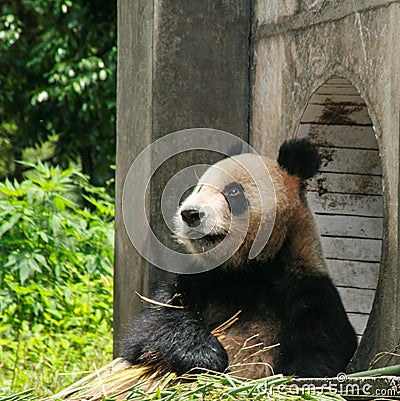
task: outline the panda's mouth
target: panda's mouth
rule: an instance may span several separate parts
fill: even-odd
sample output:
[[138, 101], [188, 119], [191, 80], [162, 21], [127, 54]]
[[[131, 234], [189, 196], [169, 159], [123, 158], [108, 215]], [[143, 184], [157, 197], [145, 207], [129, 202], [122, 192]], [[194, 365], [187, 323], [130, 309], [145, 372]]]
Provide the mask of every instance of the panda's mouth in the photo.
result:
[[200, 229], [192, 228], [188, 229], [186, 226], [184, 231], [179, 233], [178, 235], [192, 242], [196, 242], [200, 241], [213, 243], [217, 243], [221, 241], [226, 237], [227, 233], [223, 232], [216, 232], [213, 230], [206, 232]]
[[202, 237], [191, 241], [197, 244], [202, 248], [212, 248], [216, 246], [224, 240], [226, 236], [225, 234], [208, 234]]
[[208, 242], [212, 242], [210, 243], [216, 244], [220, 242], [224, 239], [225, 239], [226, 235], [224, 234], [209, 234], [202, 238]]

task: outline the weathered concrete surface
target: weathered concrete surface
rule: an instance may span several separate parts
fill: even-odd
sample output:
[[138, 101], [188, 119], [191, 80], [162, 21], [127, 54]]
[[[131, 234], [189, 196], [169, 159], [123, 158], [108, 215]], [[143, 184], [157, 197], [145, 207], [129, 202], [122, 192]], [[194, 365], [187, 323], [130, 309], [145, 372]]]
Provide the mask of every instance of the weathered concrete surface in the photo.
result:
[[264, 24], [272, 24], [277, 23], [286, 17], [294, 15], [298, 9], [298, 0], [271, 0], [267, 1], [254, 1], [254, 13], [256, 20], [257, 25]]
[[256, 20], [258, 27], [255, 39], [262, 37], [272, 36], [299, 29], [303, 29], [315, 25], [332, 21], [339, 20], [353, 13], [366, 11], [398, 2], [398, 0], [359, 0], [355, 1], [351, 0], [284, 0], [281, 2], [274, 0], [255, 0]]
[[[129, 167], [141, 150], [156, 139], [176, 130], [192, 127], [210, 127], [229, 131], [245, 139], [249, 139], [249, 122], [251, 130], [250, 141], [259, 153], [275, 156], [283, 140], [294, 136], [310, 98], [317, 88], [334, 75], [345, 77], [356, 87], [365, 101], [378, 140], [382, 161], [385, 212], [383, 259], [378, 289], [370, 321], [353, 366], [357, 370], [363, 369], [378, 352], [391, 350], [398, 343], [400, 323], [400, 277], [398, 273], [399, 253], [399, 215], [398, 210], [399, 178], [400, 42], [400, 2], [396, 0], [254, 0], [252, 9], [248, 0], [173, 0], [119, 0], [119, 41], [117, 145], [115, 287], [115, 348], [129, 321], [140, 309], [141, 305], [134, 292], [146, 293], [150, 284], [156, 286], [161, 275], [155, 270], [151, 270], [129, 242], [122, 220], [121, 201], [123, 185]], [[162, 241], [171, 246], [171, 237], [160, 216], [159, 199], [165, 185], [174, 172], [197, 161], [213, 160], [211, 156], [190, 153], [181, 155], [166, 163], [151, 182], [148, 209], [152, 225], [156, 227]], [[249, 77], [252, 83], [250, 103]], [[250, 48], [254, 48], [254, 56], [250, 56]]]
[[[287, 16], [287, 6], [283, 7], [282, 17], [271, 19], [269, 15], [255, 15], [254, 40], [254, 65], [251, 130], [251, 143], [262, 154], [276, 155], [282, 140], [293, 137], [312, 94], [331, 76], [338, 75], [346, 78], [356, 87], [365, 101], [378, 139], [382, 163], [385, 212], [383, 258], [377, 293], [370, 320], [352, 367], [357, 370], [366, 368], [368, 363], [377, 353], [391, 350], [398, 344], [400, 323], [400, 277], [398, 272], [399, 256], [399, 215], [398, 211], [399, 177], [400, 43], [400, 5], [398, 1], [302, 1], [291, 16]], [[269, 2], [260, 0], [255, 3], [264, 3], [263, 7], [256, 5], [255, 10], [266, 10]], [[382, 358], [381, 363], [386, 363], [388, 358]], [[306, 15], [307, 7], [312, 8]]]
[[[249, 106], [249, 61], [250, 3], [246, 0], [215, 1], [181, 0], [118, 0], [118, 34], [119, 40], [117, 109], [116, 228], [114, 322], [115, 353], [118, 354], [119, 342], [131, 319], [141, 309], [141, 304], [134, 292], [147, 293], [149, 285], [158, 286], [160, 278], [168, 278], [155, 269], [149, 270], [148, 264], [135, 250], [129, 240], [123, 223], [121, 203], [123, 186], [129, 167], [141, 151], [155, 140], [174, 131], [195, 127], [205, 127], [216, 128], [230, 132], [248, 140]], [[153, 177], [147, 198], [149, 202], [148, 210], [152, 226], [156, 228], [161, 241], [172, 246], [171, 233], [165, 224], [160, 213], [160, 196], [170, 177], [179, 170], [198, 161], [212, 161], [212, 156], [185, 153], [165, 163]]]
[[122, 214], [122, 195], [125, 178], [132, 163], [139, 153], [151, 142], [152, 112], [151, 106], [152, 100], [152, 68], [153, 58], [151, 45], [153, 30], [153, 3], [147, 0], [128, 0], [118, 2], [118, 50], [117, 121], [116, 198], [115, 213], [115, 253], [114, 276], [114, 352], [116, 357], [119, 352], [119, 343], [121, 334], [129, 321], [129, 317], [137, 314], [140, 310], [140, 304], [135, 297], [135, 291], [142, 293], [147, 291], [148, 272], [141, 257], [132, 246], [125, 229]]

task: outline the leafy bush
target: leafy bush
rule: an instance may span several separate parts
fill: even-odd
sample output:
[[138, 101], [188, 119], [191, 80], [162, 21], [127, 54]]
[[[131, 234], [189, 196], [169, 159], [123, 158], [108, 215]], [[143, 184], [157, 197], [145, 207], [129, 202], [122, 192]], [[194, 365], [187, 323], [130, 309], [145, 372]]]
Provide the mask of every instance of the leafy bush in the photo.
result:
[[[113, 203], [104, 190], [90, 186], [86, 177], [74, 168], [64, 170], [39, 163], [31, 168], [22, 182], [0, 182], [0, 365], [1, 369], [0, 386], [14, 391], [32, 387], [40, 387], [40, 394], [58, 390], [76, 379], [75, 373], [93, 369], [94, 364], [102, 365], [111, 355], [113, 232]], [[61, 377], [57, 372], [69, 373]]]
[[23, 169], [14, 160], [26, 160], [25, 151], [50, 141], [52, 145], [42, 160], [47, 160], [54, 164], [68, 165], [70, 161], [80, 163], [84, 172], [90, 175], [92, 182], [101, 185], [113, 176], [110, 166], [115, 163], [115, 98], [117, 41], [116, 36], [116, 1], [98, 0], [0, 0], [0, 80], [1, 84], [0, 99], [0, 177], [12, 175], [19, 178]]

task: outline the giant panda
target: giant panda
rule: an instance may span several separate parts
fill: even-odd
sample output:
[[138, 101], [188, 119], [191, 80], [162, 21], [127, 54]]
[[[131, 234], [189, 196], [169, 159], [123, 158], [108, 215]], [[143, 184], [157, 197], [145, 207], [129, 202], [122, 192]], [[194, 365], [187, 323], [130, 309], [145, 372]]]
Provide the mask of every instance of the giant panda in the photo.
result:
[[[233, 219], [247, 221], [241, 244], [232, 256], [215, 268], [200, 273], [178, 275], [176, 282], [170, 285], [161, 285], [152, 298], [158, 303], [148, 305], [136, 319], [123, 343], [122, 357], [131, 364], [153, 365], [160, 369], [181, 374], [208, 370], [221, 372], [230, 371], [244, 377], [257, 378], [279, 373], [304, 377], [328, 377], [344, 371], [356, 348], [356, 336], [347, 316], [337, 290], [328, 275], [314, 218], [306, 200], [305, 181], [318, 171], [320, 159], [316, 149], [307, 139], [296, 139], [282, 143], [277, 160], [252, 154], [242, 154], [224, 159], [211, 166], [200, 179], [193, 191], [181, 204], [176, 215], [176, 237], [198, 263], [205, 263], [214, 257], [213, 250], [228, 234]], [[263, 224], [261, 197], [275, 203], [275, 221], [266, 244], [255, 257], [249, 259], [249, 253], [257, 231]], [[265, 165], [272, 180], [274, 194], [268, 193], [268, 186], [260, 190], [265, 192], [260, 196], [258, 169], [251, 172], [251, 163], [260, 160]], [[211, 332], [234, 316], [233, 323], [215, 335]], [[230, 234], [234, 238], [240, 230]], [[264, 204], [264, 212], [270, 208]]]

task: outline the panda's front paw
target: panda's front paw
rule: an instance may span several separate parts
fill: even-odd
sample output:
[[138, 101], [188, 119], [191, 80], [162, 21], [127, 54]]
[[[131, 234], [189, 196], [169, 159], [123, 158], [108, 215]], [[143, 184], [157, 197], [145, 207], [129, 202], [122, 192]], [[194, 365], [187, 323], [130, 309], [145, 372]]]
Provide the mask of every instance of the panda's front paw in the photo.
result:
[[151, 365], [159, 365], [160, 356], [156, 349], [151, 346], [151, 344], [147, 343], [142, 339], [134, 337], [129, 337], [125, 339], [123, 345], [122, 358], [124, 359], [133, 365], [142, 365], [146, 366]]
[[151, 337], [146, 339], [140, 336], [131, 336], [125, 340], [122, 357], [133, 365], [154, 366], [164, 371], [171, 371], [181, 375], [188, 372], [193, 373], [198, 373], [209, 370], [223, 372], [228, 366], [228, 357], [226, 351], [219, 341], [210, 333], [207, 335], [201, 336], [194, 336], [189, 339], [176, 339], [172, 342], [165, 338], [155, 341], [151, 341]]
[[138, 364], [147, 366], [151, 365], [166, 371], [171, 371], [181, 374], [191, 371], [202, 370], [224, 371], [228, 365], [228, 357], [225, 349], [217, 339], [202, 323], [197, 317], [187, 310], [163, 308], [164, 309], [149, 309], [144, 311], [135, 319], [130, 330], [123, 343], [122, 357], [132, 364]]
[[228, 356], [226, 350], [213, 335], [211, 341], [199, 344], [193, 344], [193, 347], [178, 348], [169, 355], [170, 369], [178, 374], [190, 373], [197, 374], [206, 371], [213, 371], [222, 372], [226, 370], [228, 366]]

